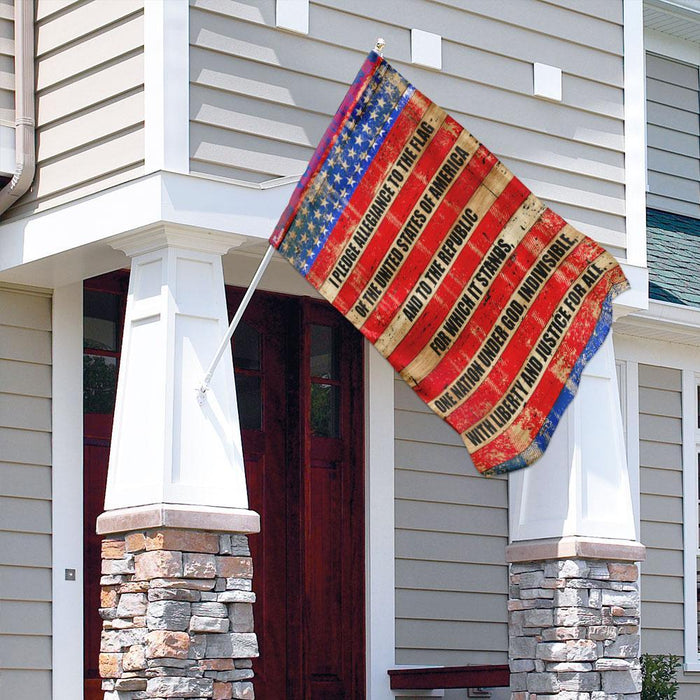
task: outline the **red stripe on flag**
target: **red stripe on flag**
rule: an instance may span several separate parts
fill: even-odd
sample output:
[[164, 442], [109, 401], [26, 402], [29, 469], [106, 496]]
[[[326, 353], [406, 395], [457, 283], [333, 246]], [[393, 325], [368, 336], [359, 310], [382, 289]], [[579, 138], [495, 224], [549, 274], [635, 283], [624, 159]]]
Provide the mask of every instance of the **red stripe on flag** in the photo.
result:
[[[570, 290], [570, 284], [578, 278], [586, 261], [596, 259], [595, 250], [599, 246], [589, 239], [583, 241], [560, 268], [562, 274], [552, 277], [541, 291], [536, 302], [526, 315], [516, 332], [487, 376], [482, 379], [475, 393], [471, 396], [449, 416], [448, 422], [461, 432], [476, 423], [496, 405], [521, 370], [532, 349], [532, 344], [538, 340], [542, 331], [551, 319], [555, 311]], [[576, 325], [579, 315], [593, 293], [589, 292], [587, 299], [575, 314], [572, 325]], [[563, 338], [567, 337], [570, 331], [566, 331]], [[527, 344], [524, 339], [533, 339]]]
[[[415, 391], [426, 401], [430, 401], [442, 393], [463, 371], [465, 358], [472, 358], [491, 331], [514, 291], [528, 274], [544, 247], [555, 238], [567, 223], [548, 209], [540, 220], [530, 230], [505, 264], [501, 272], [492, 283], [488, 297], [482, 299], [465, 326], [469, 332], [465, 333], [463, 329], [460, 335], [431, 372], [415, 386]], [[572, 270], [574, 280], [580, 274], [580, 270]], [[577, 248], [569, 250], [568, 258]], [[529, 313], [536, 304], [534, 300]], [[546, 288], [546, 282], [540, 292]], [[527, 312], [521, 322], [527, 318]]]
[[509, 220], [530, 194], [530, 190], [523, 185], [517, 178], [513, 177], [476, 228], [453, 264], [450, 274], [443, 280], [422, 312], [407, 333], [387, 359], [397, 371], [403, 369], [425, 346], [453, 306], [458, 296], [462, 293], [467, 282], [476, 270], [484, 255]]
[[476, 190], [498, 160], [484, 146], [480, 146], [463, 171], [449, 189], [444, 199], [430, 219], [405, 260], [400, 274], [385, 291], [381, 300], [360, 330], [371, 342], [375, 342], [384, 331], [405, 301], [408, 294], [421, 277], [433, 256]]
[[394, 201], [346, 280], [332, 303], [341, 313], [346, 314], [355, 302], [391, 247], [406, 218], [406, 214], [414, 209], [425, 190], [426, 185], [440, 168], [457, 140], [456, 133], [442, 126], [435, 135], [429, 147], [422, 154], [404, 181]]
[[327, 240], [307, 274], [307, 278], [316, 288], [320, 287], [328, 276], [341, 253], [374, 197], [377, 183], [384, 179], [412, 135], [431, 103], [416, 90], [411, 97], [392, 127], [357, 187]]
[[613, 268], [592, 290], [577, 315], [575, 326], [570, 328], [563, 338], [562, 343], [538, 383], [537, 393], [529, 399], [518, 417], [505, 431], [483, 447], [474, 451], [471, 456], [476, 467], [482, 471], [504, 462], [520, 454], [525, 449], [512, 438], [517, 435], [522, 435], [524, 431], [533, 437], [538, 434], [557, 400], [566, 382], [561, 378], [563, 370], [568, 377], [579, 356], [587, 344], [600, 317], [602, 303], [614, 283], [625, 280], [620, 268]]

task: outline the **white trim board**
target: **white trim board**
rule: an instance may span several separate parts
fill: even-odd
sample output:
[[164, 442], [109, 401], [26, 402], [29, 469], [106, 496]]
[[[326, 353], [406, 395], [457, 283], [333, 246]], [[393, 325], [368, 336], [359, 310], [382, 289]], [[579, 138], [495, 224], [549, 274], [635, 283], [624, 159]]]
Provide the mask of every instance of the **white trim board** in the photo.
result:
[[637, 0], [624, 0], [624, 108], [625, 178], [626, 240], [627, 260], [634, 265], [643, 266], [647, 265], [646, 244], [646, 208], [645, 203], [646, 181], [646, 163], [645, 62], [643, 23], [643, 5]]
[[646, 51], [687, 63], [695, 65], [700, 65], [700, 45], [690, 41], [662, 32], [648, 28], [644, 28], [644, 42]]
[[[52, 584], [52, 695], [54, 700], [83, 697], [83, 437], [83, 285], [80, 282], [54, 290], [52, 318]], [[65, 569], [75, 569], [75, 581], [66, 581]]]
[[653, 338], [644, 337], [644, 342], [640, 344], [640, 337], [636, 335], [630, 335], [616, 328], [614, 328], [614, 342], [616, 350], [616, 358], [622, 360], [631, 360], [645, 364], [678, 369], [697, 369], [700, 362], [697, 348], [690, 345], [686, 345]]
[[366, 534], [366, 696], [378, 700], [387, 700], [394, 697], [389, 687], [388, 669], [395, 666], [395, 572], [394, 465], [394, 372], [392, 366], [365, 340], [365, 402], [366, 482], [365, 510]]
[[[296, 180], [287, 178], [256, 186], [178, 173], [161, 171], [29, 217], [0, 224], [0, 278], [10, 282], [57, 287], [127, 265], [127, 259], [109, 247], [117, 236], [141, 231], [161, 223], [169, 223], [200, 231], [229, 234], [261, 242], [269, 238], [296, 184]], [[633, 287], [614, 304], [616, 314], [647, 308], [647, 269], [623, 262], [622, 266]]]
[[185, 173], [189, 170], [189, 2], [149, 2], [144, 4], [144, 103], [145, 125], [145, 172], [149, 173], [160, 170], [168, 170]]
[[[124, 184], [26, 218], [18, 219], [0, 225], [0, 278], [14, 282], [55, 287], [98, 274], [112, 268], [95, 269], [87, 266], [104, 256], [115, 256], [109, 245], [117, 235], [140, 231], [159, 223], [165, 222], [205, 231], [243, 236], [262, 241], [268, 239], [296, 184], [285, 179], [279, 186], [252, 187], [183, 174], [159, 171]], [[63, 258], [56, 260], [49, 259], [62, 254]], [[13, 269], [25, 265], [26, 269]]]
[[623, 404], [623, 417], [625, 429], [625, 437], [627, 464], [637, 540], [641, 542], [640, 493], [640, 461], [639, 438], [639, 399], [638, 376], [638, 363], [630, 360], [619, 359], [616, 352], [617, 363], [621, 366], [621, 374], [620, 391]]
[[700, 345], [700, 308], [686, 307], [666, 302], [651, 300], [647, 311], [627, 316], [617, 321], [614, 325], [615, 332], [628, 335], [641, 337], [645, 339], [654, 339], [694, 346]]
[[639, 435], [640, 431], [639, 420], [639, 391], [638, 362], [630, 361], [625, 363], [626, 367], [625, 378], [626, 393], [627, 451], [628, 467], [637, 535], [638, 540], [641, 540], [640, 465], [640, 454]]

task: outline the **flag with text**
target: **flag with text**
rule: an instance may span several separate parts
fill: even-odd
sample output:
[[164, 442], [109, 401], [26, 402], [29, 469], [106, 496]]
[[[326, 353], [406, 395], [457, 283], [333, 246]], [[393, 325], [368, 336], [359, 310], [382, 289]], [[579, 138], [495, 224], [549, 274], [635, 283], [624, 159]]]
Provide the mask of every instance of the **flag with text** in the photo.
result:
[[434, 103], [421, 94], [374, 51], [365, 62], [318, 147], [269, 241], [310, 283], [372, 342], [419, 396], [460, 434], [477, 468], [484, 473], [499, 473], [529, 465], [543, 453], [563, 412], [575, 394], [583, 367], [605, 339], [612, 321], [612, 299], [629, 285], [615, 258], [544, 205], [490, 151]]

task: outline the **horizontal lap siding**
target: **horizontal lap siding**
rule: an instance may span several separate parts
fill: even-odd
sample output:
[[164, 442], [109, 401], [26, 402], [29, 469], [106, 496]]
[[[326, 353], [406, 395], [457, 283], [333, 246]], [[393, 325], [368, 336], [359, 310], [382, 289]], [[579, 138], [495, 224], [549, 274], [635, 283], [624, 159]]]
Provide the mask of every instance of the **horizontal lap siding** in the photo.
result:
[[700, 148], [699, 85], [698, 68], [652, 54], [647, 54], [647, 111], [648, 173], [649, 189], [646, 201], [650, 207], [694, 217], [700, 217]]
[[144, 84], [143, 49], [144, 41], [143, 0], [83, 0], [59, 3], [48, 0], [38, 0], [36, 33], [37, 119], [37, 172], [32, 188], [10, 211], [10, 217], [25, 215], [86, 196], [140, 176], [144, 171]]
[[15, 78], [14, 67], [14, 0], [0, 0], [0, 125], [14, 127], [15, 123], [14, 98], [14, 82]]
[[504, 663], [507, 659], [507, 567], [505, 563], [505, 547], [507, 543], [507, 482], [504, 478], [485, 479], [476, 473], [457, 434], [427, 408], [400, 379], [395, 382], [396, 419], [395, 468], [396, 624], [396, 664], [459, 665], [467, 663]]
[[51, 696], [51, 341], [51, 302], [47, 296], [30, 294], [0, 287], [0, 698], [25, 698], [29, 688], [33, 699], [48, 700]]
[[[312, 0], [309, 37], [275, 29], [275, 0], [266, 0], [252, 5], [221, 0], [191, 0], [190, 27], [190, 146], [192, 171], [217, 176], [259, 182], [282, 176], [300, 175], [366, 54], [380, 34], [387, 40], [387, 59], [422, 91], [444, 107], [507, 163], [522, 180], [566, 218], [619, 253], [625, 249], [621, 3], [543, 3], [532, 0], [495, 4], [489, 0], [431, 2], [427, 0], [373, 1]], [[414, 26], [443, 36], [443, 70], [438, 72], [420, 68], [410, 63], [410, 30]], [[564, 102], [560, 104], [532, 97], [532, 62], [542, 62], [563, 68]]]

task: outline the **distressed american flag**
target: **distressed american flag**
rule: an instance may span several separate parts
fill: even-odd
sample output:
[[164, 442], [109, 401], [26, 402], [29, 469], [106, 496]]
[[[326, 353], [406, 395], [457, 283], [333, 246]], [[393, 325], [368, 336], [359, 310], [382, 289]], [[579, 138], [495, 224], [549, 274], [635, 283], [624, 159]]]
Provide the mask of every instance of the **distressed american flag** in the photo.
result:
[[561, 416], [575, 394], [583, 367], [603, 342], [612, 322], [612, 299], [629, 285], [615, 258], [540, 202], [494, 155], [447, 114], [418, 91], [374, 51], [367, 58], [314, 155], [269, 241], [289, 262], [374, 344], [419, 396], [460, 434], [479, 472], [500, 473], [529, 465], [543, 453]]

